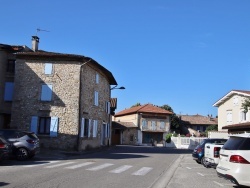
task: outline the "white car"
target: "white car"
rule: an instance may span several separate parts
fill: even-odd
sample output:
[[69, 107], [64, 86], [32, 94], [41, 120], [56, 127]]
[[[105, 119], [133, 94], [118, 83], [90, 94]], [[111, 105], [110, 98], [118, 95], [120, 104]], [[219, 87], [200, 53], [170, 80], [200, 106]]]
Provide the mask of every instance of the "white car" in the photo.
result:
[[218, 176], [223, 177], [238, 185], [250, 186], [250, 133], [246, 133], [242, 134], [232, 135], [224, 145], [220, 151], [220, 160], [216, 168], [216, 169]]

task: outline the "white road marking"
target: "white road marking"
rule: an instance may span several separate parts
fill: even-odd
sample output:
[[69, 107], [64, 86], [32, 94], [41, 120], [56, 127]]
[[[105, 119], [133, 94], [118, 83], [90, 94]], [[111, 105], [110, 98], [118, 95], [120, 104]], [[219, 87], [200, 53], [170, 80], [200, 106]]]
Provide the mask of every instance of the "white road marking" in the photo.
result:
[[190, 169], [191, 169], [193, 168], [187, 167], [185, 168]]
[[120, 173], [125, 171], [132, 167], [133, 166], [128, 165], [124, 165], [111, 171], [109, 172], [114, 173]]
[[95, 171], [106, 168], [107, 167], [114, 165], [110, 163], [105, 163], [105, 164], [94, 167], [86, 169], [86, 170]]
[[61, 166], [63, 166], [75, 163], [76, 162], [65, 162], [67, 163], [62, 163], [50, 166], [43, 167], [46, 168], [53, 168]]
[[201, 173], [196, 173], [202, 176], [205, 176]]
[[67, 169], [74, 169], [79, 168], [84, 166], [88, 166], [89, 165], [94, 164], [94, 162], [86, 162], [84, 163], [75, 165], [68, 167], [64, 167]]
[[214, 183], [222, 187], [224, 186], [224, 185], [215, 181], [213, 181]]
[[27, 165], [21, 166], [27, 168], [38, 166], [46, 165], [59, 162], [61, 161], [40, 161], [40, 163], [39, 164]]
[[142, 176], [146, 174], [153, 169], [149, 167], [144, 167], [139, 170], [133, 173], [132, 175], [138, 175]]

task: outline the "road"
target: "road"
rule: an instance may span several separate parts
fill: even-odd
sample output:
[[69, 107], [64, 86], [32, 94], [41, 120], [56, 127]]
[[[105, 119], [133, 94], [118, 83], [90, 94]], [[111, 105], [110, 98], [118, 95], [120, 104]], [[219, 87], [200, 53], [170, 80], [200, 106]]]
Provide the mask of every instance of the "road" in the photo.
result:
[[1, 164], [0, 169], [0, 186], [8, 187], [29, 188], [35, 187], [38, 188], [45, 188], [49, 187], [66, 188], [72, 187], [77, 188], [87, 188], [91, 187], [96, 188], [147, 188], [153, 187], [159, 179], [182, 153], [191, 153], [191, 151], [185, 150], [170, 149], [163, 147], [121, 146], [118, 146], [106, 151], [64, 158], [55, 157], [53, 158], [43, 158], [35, 157], [34, 159], [27, 161], [19, 161], [11, 160]]

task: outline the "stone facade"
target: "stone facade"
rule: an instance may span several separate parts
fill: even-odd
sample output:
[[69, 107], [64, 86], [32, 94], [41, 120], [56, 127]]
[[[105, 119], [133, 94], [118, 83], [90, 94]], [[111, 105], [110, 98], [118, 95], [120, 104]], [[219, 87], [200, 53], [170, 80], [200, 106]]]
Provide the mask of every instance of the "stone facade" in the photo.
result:
[[[110, 141], [107, 133], [109, 128], [110, 116], [106, 109], [106, 106], [110, 99], [110, 85], [117, 84], [111, 73], [92, 59], [88, 59], [83, 56], [40, 52], [34, 52], [32, 53], [23, 53], [17, 54], [15, 85], [13, 105], [11, 127], [30, 131], [36, 127], [38, 136], [40, 140], [41, 147], [54, 148], [68, 150], [82, 150], [99, 147], [103, 145], [107, 145]], [[57, 126], [56, 135], [46, 134], [38, 134], [41, 127], [41, 119], [45, 117], [56, 117]], [[89, 135], [81, 135], [81, 129], [84, 129], [82, 121], [88, 119], [90, 123], [97, 120], [97, 132], [94, 137], [93, 123], [89, 125]], [[50, 101], [41, 101], [43, 84], [50, 85], [52, 92], [52, 97]], [[50, 63], [52, 66], [51, 74], [45, 74], [45, 66]], [[95, 92], [98, 92], [98, 105], [94, 105], [95, 99]], [[98, 83], [96, 80], [98, 77]], [[36, 123], [34, 127], [34, 122]]]

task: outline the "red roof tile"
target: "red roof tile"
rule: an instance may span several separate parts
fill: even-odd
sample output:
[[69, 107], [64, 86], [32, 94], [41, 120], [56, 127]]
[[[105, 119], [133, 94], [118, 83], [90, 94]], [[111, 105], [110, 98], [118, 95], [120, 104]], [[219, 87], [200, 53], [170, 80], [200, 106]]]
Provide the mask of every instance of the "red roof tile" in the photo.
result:
[[117, 113], [116, 115], [115, 113], [115, 117], [131, 114], [142, 113], [160, 114], [162, 114], [169, 115], [174, 113], [171, 112], [166, 110], [159, 107], [155, 106], [151, 104], [145, 104], [145, 105], [133, 107], [128, 109], [126, 109]]
[[233, 124], [222, 127], [222, 129], [233, 129], [246, 128], [250, 128], [250, 122], [247, 122], [245, 123]]
[[194, 124], [201, 125], [211, 125], [218, 124], [218, 119], [216, 118], [214, 118], [206, 116], [198, 115], [198, 114], [196, 115], [179, 115], [179, 118], [180, 116], [182, 122], [185, 122], [189, 124], [196, 125]]

